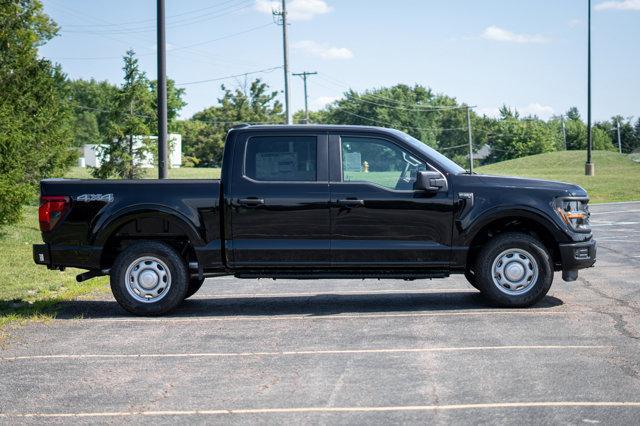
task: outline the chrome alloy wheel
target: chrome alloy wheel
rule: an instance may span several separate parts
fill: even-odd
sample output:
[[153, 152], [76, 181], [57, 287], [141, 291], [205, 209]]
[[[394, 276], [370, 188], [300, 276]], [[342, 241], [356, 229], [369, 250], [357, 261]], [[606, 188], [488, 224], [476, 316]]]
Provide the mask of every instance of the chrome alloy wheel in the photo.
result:
[[537, 280], [539, 272], [539, 268], [534, 256], [525, 250], [513, 248], [504, 251], [497, 256], [494, 261], [492, 267], [492, 276], [494, 285], [501, 291], [506, 294], [512, 296], [523, 294], [530, 290]]
[[168, 292], [171, 286], [171, 274], [166, 264], [162, 261], [152, 256], [146, 256], [137, 259], [130, 264], [126, 271], [125, 279], [127, 292], [136, 300], [143, 303], [154, 303], [162, 299]]

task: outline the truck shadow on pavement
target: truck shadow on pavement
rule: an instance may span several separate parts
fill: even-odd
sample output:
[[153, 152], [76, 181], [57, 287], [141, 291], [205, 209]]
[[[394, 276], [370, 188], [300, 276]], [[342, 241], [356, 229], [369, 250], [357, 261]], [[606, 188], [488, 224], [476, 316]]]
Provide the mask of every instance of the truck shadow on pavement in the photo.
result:
[[[283, 296], [235, 297], [231, 295], [223, 297], [200, 298], [188, 299], [174, 311], [163, 317], [167, 318], [204, 317], [265, 316], [292, 315], [321, 316], [343, 314], [454, 312], [483, 309], [502, 309], [492, 307], [475, 291], [444, 293], [414, 293], [338, 295], [329, 293], [307, 296]], [[58, 306], [56, 318], [61, 319], [94, 318], [114, 318], [131, 316], [114, 301], [96, 301], [81, 300], [77, 301], [61, 302]], [[541, 302], [527, 309], [549, 309], [565, 304], [562, 300], [552, 296], [547, 296]]]

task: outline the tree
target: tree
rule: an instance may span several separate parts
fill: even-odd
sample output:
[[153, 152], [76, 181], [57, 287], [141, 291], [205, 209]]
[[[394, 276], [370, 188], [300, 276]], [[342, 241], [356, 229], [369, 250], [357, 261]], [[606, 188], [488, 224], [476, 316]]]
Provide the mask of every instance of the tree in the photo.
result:
[[[97, 144], [107, 142], [106, 136], [110, 121], [112, 112], [116, 107], [118, 92], [118, 87], [115, 85], [106, 81], [102, 81], [77, 79], [69, 81], [69, 86], [70, 96], [75, 116], [76, 145], [80, 146], [85, 143]], [[83, 136], [78, 136], [78, 133], [90, 133], [93, 137], [92, 120], [89, 115], [94, 116], [97, 126], [98, 138], [90, 142]]]
[[56, 35], [59, 27], [43, 12], [41, 2], [37, 0], [21, 0], [0, 2], [0, 226], [18, 221], [23, 205], [30, 201], [41, 178], [62, 174], [74, 161], [76, 154], [70, 147], [72, 143], [72, 115], [65, 98], [69, 95], [65, 77], [60, 68], [49, 61], [38, 57], [38, 48]]
[[[187, 104], [183, 99], [185, 92], [185, 88], [177, 88], [175, 85], [175, 81], [171, 79], [167, 79], [167, 111], [168, 131], [172, 132], [176, 130], [176, 121], [180, 110]], [[157, 111], [157, 80], [150, 81], [150, 88], [152, 95], [154, 111]], [[157, 127], [157, 121], [153, 121], [152, 130], [155, 134], [158, 134]]]
[[[566, 115], [567, 119], [565, 125], [567, 137], [567, 149], [572, 150], [586, 150], [587, 146], [588, 132], [586, 124], [582, 120], [576, 107], [571, 107]], [[612, 141], [612, 135], [596, 123], [592, 128], [592, 141], [594, 150], [615, 150]]]
[[555, 136], [554, 132], [550, 126], [542, 120], [534, 118], [529, 118], [525, 120], [518, 120], [515, 115], [498, 121], [495, 131], [496, 133], [493, 139], [491, 156], [496, 161], [502, 161], [514, 158], [553, 151], [556, 149]]
[[437, 147], [437, 140], [440, 133], [438, 122], [440, 111], [436, 108], [454, 106], [456, 101], [451, 98], [436, 95], [428, 88], [418, 85], [412, 87], [402, 84], [391, 87], [369, 90], [359, 93], [351, 89], [343, 94], [344, 97], [329, 105], [326, 110], [326, 121], [331, 124], [354, 124], [359, 125], [391, 127], [405, 132], [433, 147]]
[[211, 167], [220, 166], [226, 134], [233, 125], [243, 123], [279, 123], [283, 121], [283, 107], [276, 99], [278, 92], [269, 90], [268, 85], [257, 78], [249, 85], [248, 89], [237, 88], [233, 91], [221, 85], [223, 96], [218, 99], [218, 105], [207, 108], [195, 114], [191, 119], [176, 123], [176, 128], [182, 133], [183, 149], [184, 155], [197, 158], [200, 166]]
[[99, 144], [102, 140], [98, 125], [98, 121], [95, 113], [87, 111], [83, 111], [75, 116], [74, 125], [74, 146], [81, 147], [87, 144]]
[[133, 179], [142, 177], [143, 171], [141, 165], [147, 157], [155, 152], [153, 144], [149, 142], [150, 128], [150, 123], [155, 120], [151, 87], [145, 73], [139, 69], [138, 61], [133, 51], [129, 50], [124, 57], [124, 81], [118, 92], [114, 108], [109, 115], [109, 122], [106, 134], [107, 140], [105, 145], [98, 150], [101, 161], [101, 167], [91, 170], [94, 176], [100, 178], [118, 177], [122, 178]]

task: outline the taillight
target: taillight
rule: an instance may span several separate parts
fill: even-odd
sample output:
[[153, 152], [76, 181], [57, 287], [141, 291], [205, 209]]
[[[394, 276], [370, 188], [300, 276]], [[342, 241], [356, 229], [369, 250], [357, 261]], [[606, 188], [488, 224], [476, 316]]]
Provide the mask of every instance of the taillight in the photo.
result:
[[40, 230], [43, 232], [51, 231], [68, 210], [70, 205], [70, 199], [66, 196], [42, 196], [39, 209], [39, 218]]

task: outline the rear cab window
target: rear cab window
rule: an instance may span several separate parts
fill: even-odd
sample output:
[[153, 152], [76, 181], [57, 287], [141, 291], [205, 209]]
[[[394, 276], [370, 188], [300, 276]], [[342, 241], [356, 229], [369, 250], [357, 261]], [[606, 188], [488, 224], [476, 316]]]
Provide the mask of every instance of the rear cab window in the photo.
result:
[[252, 180], [267, 182], [311, 182], [317, 180], [317, 136], [252, 136], [246, 142], [244, 162], [244, 176]]

